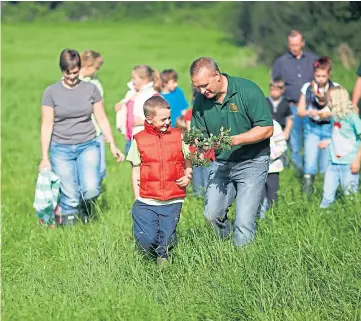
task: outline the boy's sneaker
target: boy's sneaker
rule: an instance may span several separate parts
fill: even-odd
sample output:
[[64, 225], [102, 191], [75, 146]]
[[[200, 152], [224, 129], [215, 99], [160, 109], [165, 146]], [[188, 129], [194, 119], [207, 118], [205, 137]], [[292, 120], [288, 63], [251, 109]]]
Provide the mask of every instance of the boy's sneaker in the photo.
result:
[[314, 189], [313, 185], [314, 181], [314, 176], [309, 174], [305, 174], [303, 178], [303, 192], [306, 194], [310, 195], [314, 193]]
[[58, 221], [57, 223], [63, 226], [73, 226], [77, 224], [78, 222], [78, 217], [74, 214], [70, 214], [72, 215], [59, 215], [58, 217]]

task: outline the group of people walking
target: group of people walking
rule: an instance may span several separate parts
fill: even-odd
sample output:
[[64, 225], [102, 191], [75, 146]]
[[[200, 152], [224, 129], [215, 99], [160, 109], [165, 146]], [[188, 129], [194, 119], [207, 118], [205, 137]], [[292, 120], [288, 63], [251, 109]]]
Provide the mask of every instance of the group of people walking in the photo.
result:
[[[312, 195], [314, 177], [318, 171], [325, 174], [324, 192], [321, 207], [328, 207], [334, 200], [339, 182], [346, 194], [357, 191], [361, 158], [360, 140], [361, 121], [346, 89], [331, 79], [331, 59], [325, 56], [319, 57], [303, 50], [304, 43], [301, 33], [292, 30], [288, 38], [289, 51], [275, 61], [270, 82], [270, 92], [267, 98], [254, 82], [221, 72], [216, 62], [210, 57], [199, 57], [190, 65], [190, 77], [194, 94], [190, 109], [182, 90], [177, 86], [178, 74], [171, 68], [160, 73], [146, 64], [133, 67], [127, 93], [115, 106], [117, 130], [125, 136], [125, 157], [115, 145], [112, 131], [103, 106], [103, 90], [95, 74], [104, 62], [102, 56], [94, 51], [87, 51], [79, 55], [76, 50], [64, 49], [60, 56], [60, 67], [63, 77], [45, 90], [42, 100], [42, 124], [41, 135], [42, 157], [39, 170], [51, 169], [60, 178], [60, 198], [57, 210], [58, 224], [72, 225], [80, 219], [85, 223], [92, 217], [91, 205], [100, 193], [102, 182], [106, 175], [105, 148], [107, 144], [118, 163], [125, 159], [132, 164], [132, 183], [135, 200], [132, 211], [134, 237], [144, 252], [154, 254], [160, 264], [166, 262], [176, 241], [176, 229], [188, 186], [195, 178], [194, 191], [197, 196], [205, 195], [204, 214], [220, 238], [227, 237], [233, 231], [235, 246], [242, 246], [251, 243], [255, 237], [257, 217], [264, 218], [269, 207], [276, 201], [280, 182], [279, 174], [285, 166], [290, 166], [287, 156], [287, 145], [291, 150], [291, 164], [303, 178], [303, 191]], [[221, 150], [218, 145], [202, 151], [203, 156], [211, 161], [210, 167], [193, 168], [189, 156], [194, 149], [183, 142], [183, 133], [192, 128], [200, 129], [205, 137], [219, 134], [221, 128], [230, 129], [231, 150]], [[226, 214], [234, 201], [236, 202], [236, 216], [233, 228]], [[304, 139], [304, 162], [302, 153]]]

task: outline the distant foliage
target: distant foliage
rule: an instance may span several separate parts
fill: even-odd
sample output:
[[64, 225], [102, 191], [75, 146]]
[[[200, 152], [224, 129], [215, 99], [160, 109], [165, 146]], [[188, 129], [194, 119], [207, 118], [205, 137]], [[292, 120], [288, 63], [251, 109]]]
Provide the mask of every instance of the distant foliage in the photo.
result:
[[359, 57], [361, 53], [361, 39], [360, 35], [361, 25], [361, 2], [311, 2], [295, 1], [293, 2], [238, 2], [233, 15], [233, 24], [231, 30], [234, 39], [238, 44], [243, 45], [253, 46], [258, 54], [259, 60], [270, 64], [276, 57], [284, 53], [286, 49], [287, 40], [287, 36], [291, 29], [297, 29], [305, 36], [307, 49], [319, 54], [337, 55], [340, 45], [347, 46], [352, 49], [353, 53]]
[[90, 20], [127, 22], [135, 20], [141, 22], [148, 20], [164, 24], [192, 24], [208, 28], [228, 30], [231, 40], [237, 44], [251, 47], [257, 54], [259, 62], [271, 64], [276, 57], [284, 53], [286, 49], [287, 36], [291, 29], [297, 29], [302, 32], [306, 40], [307, 49], [316, 53], [332, 56], [339, 56], [346, 67], [356, 64], [361, 54], [361, 38], [359, 34], [361, 29], [361, 2], [352, 1], [320, 2], [289, 1], [285, 2], [256, 2], [240, 1], [236, 2], [166, 1], [143, 2], [133, 1], [112, 1], [108, 2], [68, 1], [22, 2], [13, 1], [1, 3], [1, 9], [2, 21], [6, 23], [45, 20], [53, 22], [60, 21], [77, 21]]

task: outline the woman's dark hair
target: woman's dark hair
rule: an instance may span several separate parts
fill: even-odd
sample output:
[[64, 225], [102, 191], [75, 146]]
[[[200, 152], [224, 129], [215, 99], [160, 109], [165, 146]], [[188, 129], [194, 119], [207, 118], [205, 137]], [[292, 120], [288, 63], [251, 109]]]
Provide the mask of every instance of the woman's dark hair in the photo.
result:
[[68, 71], [75, 68], [76, 67], [81, 68], [81, 59], [79, 54], [76, 50], [67, 48], [62, 51], [60, 55], [59, 65], [62, 72]]

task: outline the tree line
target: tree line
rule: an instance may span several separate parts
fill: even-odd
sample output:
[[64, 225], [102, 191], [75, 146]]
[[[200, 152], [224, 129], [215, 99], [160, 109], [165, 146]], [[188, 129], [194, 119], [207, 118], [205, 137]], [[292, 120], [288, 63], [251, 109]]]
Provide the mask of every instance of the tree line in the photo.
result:
[[327, 53], [331, 56], [339, 56], [345, 65], [354, 65], [361, 56], [361, 38], [359, 34], [361, 27], [361, 2], [354, 1], [324, 2], [305, 2], [301, 1], [281, 2], [165, 2], [158, 1], [154, 2], [82, 2], [74, 1], [64, 2], [56, 1], [34, 2], [22, 2], [13, 1], [1, 3], [2, 22], [9, 23], [43, 20], [56, 21], [66, 21], [103, 20], [110, 21], [153, 20], [157, 22], [177, 24], [181, 23], [196, 24], [209, 28], [215, 27], [222, 28], [228, 32], [231, 41], [239, 45], [252, 47], [257, 54], [259, 62], [270, 65], [274, 59], [285, 51], [286, 38], [291, 29], [300, 30], [305, 37], [307, 49], [319, 53]]

